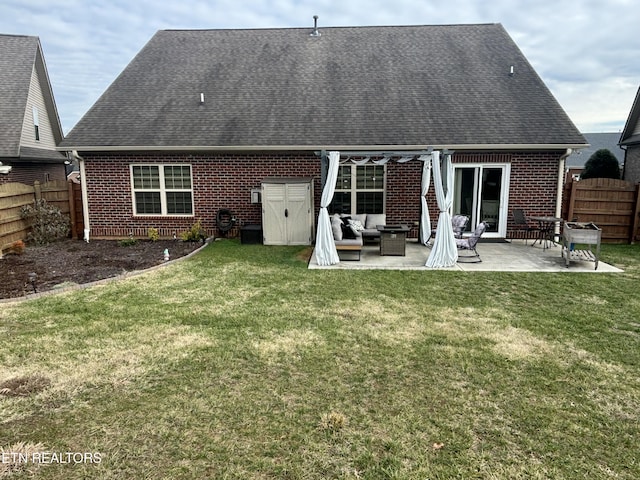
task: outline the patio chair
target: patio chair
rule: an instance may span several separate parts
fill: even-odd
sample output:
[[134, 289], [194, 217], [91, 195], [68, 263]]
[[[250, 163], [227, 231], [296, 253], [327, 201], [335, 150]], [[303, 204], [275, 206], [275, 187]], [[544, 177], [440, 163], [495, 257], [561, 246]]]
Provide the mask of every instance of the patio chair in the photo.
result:
[[458, 255], [458, 262], [467, 263], [477, 263], [482, 261], [479, 254], [476, 249], [476, 246], [481, 236], [486, 230], [487, 226], [486, 222], [481, 222], [470, 237], [456, 239], [457, 249], [470, 252], [472, 253], [469, 255]]
[[[458, 239], [462, 238], [465, 229], [469, 221], [469, 216], [463, 215], [453, 215], [451, 221], [454, 234], [454, 237]], [[432, 229], [430, 238], [429, 239], [428, 244], [430, 244], [431, 239], [435, 237], [436, 229]]]
[[462, 238], [465, 229], [469, 221], [469, 217], [465, 215], [454, 215], [451, 220], [455, 239], [456, 238]]
[[530, 226], [523, 210], [521, 209], [512, 209], [514, 231], [520, 231], [524, 232], [525, 244], [526, 245], [531, 232], [539, 232], [540, 229], [536, 227]]

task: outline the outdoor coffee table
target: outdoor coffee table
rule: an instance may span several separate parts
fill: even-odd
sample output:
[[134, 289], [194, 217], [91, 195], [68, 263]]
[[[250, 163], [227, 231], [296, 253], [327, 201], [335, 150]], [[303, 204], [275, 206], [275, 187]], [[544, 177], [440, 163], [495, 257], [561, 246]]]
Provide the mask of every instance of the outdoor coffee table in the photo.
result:
[[389, 255], [406, 256], [406, 236], [410, 229], [407, 225], [377, 225], [377, 230], [380, 231], [380, 255]]

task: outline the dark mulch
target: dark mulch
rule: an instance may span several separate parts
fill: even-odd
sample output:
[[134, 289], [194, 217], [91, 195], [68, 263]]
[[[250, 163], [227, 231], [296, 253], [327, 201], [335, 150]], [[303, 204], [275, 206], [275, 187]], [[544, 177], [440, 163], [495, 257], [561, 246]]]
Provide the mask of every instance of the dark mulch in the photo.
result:
[[82, 284], [116, 276], [127, 272], [146, 269], [164, 262], [163, 251], [168, 248], [171, 260], [187, 255], [202, 245], [201, 243], [164, 240], [153, 242], [149, 240], [139, 240], [135, 245], [121, 246], [118, 241], [96, 240], [88, 243], [77, 240], [66, 240], [42, 246], [28, 246], [22, 255], [6, 254], [0, 261], [0, 299], [20, 297], [34, 292], [32, 286], [28, 281], [30, 273], [36, 273], [36, 287], [39, 292], [74, 284]]

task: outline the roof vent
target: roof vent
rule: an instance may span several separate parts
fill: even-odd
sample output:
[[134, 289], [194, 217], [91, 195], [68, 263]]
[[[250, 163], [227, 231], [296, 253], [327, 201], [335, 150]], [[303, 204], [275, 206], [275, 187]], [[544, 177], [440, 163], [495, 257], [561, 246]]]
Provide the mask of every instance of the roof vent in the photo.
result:
[[311, 36], [315, 37], [319, 37], [321, 35], [317, 27], [318, 15], [315, 15], [313, 16], [314, 20], [314, 28], [310, 35]]
[[512, 64], [510, 67], [509, 76], [513, 76], [515, 72], [514, 67]]

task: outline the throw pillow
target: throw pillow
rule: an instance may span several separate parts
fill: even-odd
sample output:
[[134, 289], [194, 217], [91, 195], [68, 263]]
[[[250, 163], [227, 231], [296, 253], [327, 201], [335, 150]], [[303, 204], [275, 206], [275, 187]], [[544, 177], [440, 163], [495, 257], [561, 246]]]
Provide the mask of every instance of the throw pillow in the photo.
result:
[[356, 238], [361, 237], [364, 230], [364, 227], [360, 221], [356, 220], [349, 220], [348, 224], [350, 228], [353, 232]]
[[341, 224], [342, 233], [342, 237], [345, 239], [357, 239], [356, 234], [352, 228], [348, 225], [347, 225], [343, 224]]
[[351, 220], [349, 223], [351, 227], [352, 227], [354, 231], [363, 231], [365, 228], [361, 221], [357, 220]]
[[354, 240], [356, 237], [356, 235], [349, 225], [345, 225], [343, 222], [343, 224], [339, 226], [342, 228], [342, 237], [346, 240]]
[[343, 238], [342, 226], [343, 224], [340, 218], [335, 216], [332, 219], [331, 223], [334, 240], [339, 241], [341, 241]]

